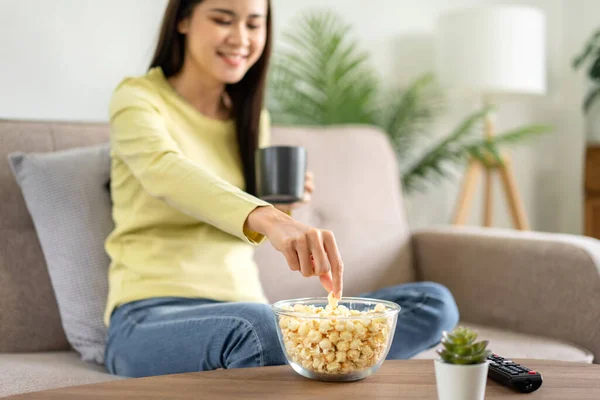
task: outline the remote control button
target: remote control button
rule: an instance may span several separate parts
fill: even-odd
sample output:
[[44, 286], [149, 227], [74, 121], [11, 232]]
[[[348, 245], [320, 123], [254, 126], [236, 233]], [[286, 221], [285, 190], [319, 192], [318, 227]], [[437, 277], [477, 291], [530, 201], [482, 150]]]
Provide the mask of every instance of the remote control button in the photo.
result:
[[532, 371], [528, 371], [529, 376], [530, 375], [532, 375], [536, 374], [536, 371], [530, 370]]

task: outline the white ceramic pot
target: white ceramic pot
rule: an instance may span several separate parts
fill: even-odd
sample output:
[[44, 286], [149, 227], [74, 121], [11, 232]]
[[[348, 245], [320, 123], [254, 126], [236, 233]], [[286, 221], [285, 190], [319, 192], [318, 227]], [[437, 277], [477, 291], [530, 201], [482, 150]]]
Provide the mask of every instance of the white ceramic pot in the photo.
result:
[[436, 381], [438, 400], [484, 400], [489, 364], [489, 359], [485, 363], [466, 365], [457, 365], [446, 363], [442, 360], [434, 359]]

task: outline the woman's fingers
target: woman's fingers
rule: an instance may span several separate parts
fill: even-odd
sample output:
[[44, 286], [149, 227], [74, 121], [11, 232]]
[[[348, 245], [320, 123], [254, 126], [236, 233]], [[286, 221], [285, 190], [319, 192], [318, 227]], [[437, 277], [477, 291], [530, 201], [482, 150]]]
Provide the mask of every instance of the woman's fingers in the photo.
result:
[[322, 233], [324, 249], [328, 257], [331, 269], [334, 296], [339, 299], [341, 298], [343, 290], [343, 275], [344, 269], [343, 262], [332, 232], [324, 230]]
[[283, 252], [282, 252], [288, 264], [289, 268], [293, 271], [299, 271], [300, 269], [300, 263], [298, 257], [297, 252], [293, 245], [290, 243], [284, 250]]
[[300, 264], [300, 268], [301, 272], [304, 277], [309, 277], [314, 275], [313, 267], [311, 262], [308, 244], [308, 241], [306, 237], [301, 237], [296, 240], [296, 250]]
[[310, 193], [314, 192], [315, 187], [313, 183], [309, 182], [306, 182], [304, 187], [305, 191], [306, 192], [310, 194]]
[[315, 275], [321, 276], [329, 272], [331, 268], [330, 264], [324, 249], [323, 242], [322, 233], [320, 230], [312, 228], [314, 229], [309, 230], [307, 234], [309, 247], [309, 250], [314, 260], [314, 269]]
[[321, 283], [325, 290], [329, 293], [333, 291], [333, 287], [332, 276], [331, 272], [327, 272], [329, 273], [319, 276]]
[[308, 171], [305, 176], [305, 191], [311, 193], [313, 192], [315, 188], [314, 183], [314, 176], [312, 172]]

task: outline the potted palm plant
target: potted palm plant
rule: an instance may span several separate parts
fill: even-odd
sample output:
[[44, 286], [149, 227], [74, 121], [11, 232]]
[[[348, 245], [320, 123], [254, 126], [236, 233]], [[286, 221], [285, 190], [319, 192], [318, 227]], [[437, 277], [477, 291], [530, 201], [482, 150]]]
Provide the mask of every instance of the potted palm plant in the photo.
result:
[[441, 358], [434, 360], [438, 400], [484, 400], [489, 364], [488, 356], [490, 352], [487, 348], [488, 340], [476, 342], [477, 333], [470, 329], [460, 326], [449, 332], [444, 332], [441, 341], [442, 347], [436, 349]]
[[387, 134], [395, 150], [401, 171], [402, 187], [408, 193], [415, 189], [425, 190], [430, 183], [436, 183], [450, 176], [452, 167], [463, 163], [471, 157], [477, 158], [486, 165], [493, 157], [500, 161], [498, 147], [523, 141], [532, 135], [549, 131], [548, 127], [537, 125], [526, 126], [487, 139], [471, 133], [480, 132], [489, 107], [478, 110], [469, 115], [441, 139], [434, 139], [433, 121], [444, 111], [444, 96], [432, 73], [425, 72], [406, 87], [400, 88], [392, 87], [380, 77], [369, 61], [369, 54], [361, 49], [357, 41], [351, 37], [352, 27], [345, 23], [334, 11], [318, 9], [301, 14], [290, 30], [284, 31], [275, 51], [269, 74], [267, 102], [274, 123], [285, 125], [369, 124], [379, 127]]

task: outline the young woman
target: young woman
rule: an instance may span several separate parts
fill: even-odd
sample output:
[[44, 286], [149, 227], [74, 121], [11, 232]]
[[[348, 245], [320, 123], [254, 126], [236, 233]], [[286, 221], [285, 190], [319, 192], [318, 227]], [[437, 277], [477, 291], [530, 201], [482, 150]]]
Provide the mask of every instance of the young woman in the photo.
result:
[[[268, 0], [169, 0], [162, 25], [157, 48], [147, 75], [125, 78], [114, 91], [110, 106], [112, 167], [111, 182], [115, 228], [105, 243], [111, 259], [108, 300], [104, 319], [109, 331], [105, 362], [108, 372], [133, 377], [217, 369], [285, 364], [285, 358], [277, 339], [275, 320], [264, 296], [253, 259], [253, 247], [267, 239], [285, 258], [290, 268], [305, 277], [319, 276], [325, 294], [331, 292], [339, 299], [343, 291], [343, 264], [332, 232], [308, 226], [293, 219], [285, 206], [273, 205], [254, 197], [254, 150], [269, 143], [269, 116], [263, 109], [265, 79], [271, 48], [271, 8]], [[453, 328], [459, 316], [453, 299], [447, 289], [431, 282], [389, 287], [363, 296], [396, 301], [403, 307], [389, 358], [406, 358], [437, 343], [443, 329]], [[314, 187], [311, 176], [306, 176], [307, 202]]]

